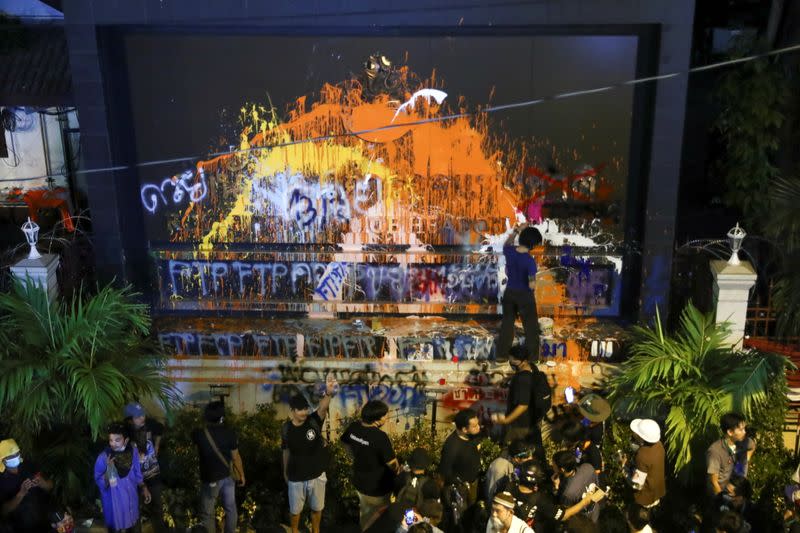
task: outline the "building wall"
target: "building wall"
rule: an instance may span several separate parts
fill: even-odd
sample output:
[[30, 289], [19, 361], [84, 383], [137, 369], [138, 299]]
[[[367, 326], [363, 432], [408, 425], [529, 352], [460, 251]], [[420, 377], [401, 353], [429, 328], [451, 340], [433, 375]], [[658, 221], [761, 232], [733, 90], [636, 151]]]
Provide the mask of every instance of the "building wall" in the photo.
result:
[[[137, 25], [153, 28], [183, 28], [245, 26], [257, 32], [294, 31], [301, 33], [348, 31], [369, 34], [379, 26], [390, 26], [402, 34], [403, 28], [476, 26], [483, 27], [550, 27], [622, 25], [659, 25], [658, 37], [649, 49], [658, 51], [653, 69], [656, 73], [681, 72], [689, 66], [693, 1], [618, 1], [574, 2], [546, 1], [511, 7], [498, 3], [466, 8], [454, 2], [415, 2], [384, 8], [368, 2], [326, 3], [322, 8], [308, 4], [235, 2], [216, 5], [186, 1], [133, 3], [83, 0], [65, 2], [65, 15], [76, 98], [80, 112], [86, 165], [91, 168], [123, 167], [134, 160], [129, 148], [119, 141], [128, 125], [114, 119], [122, 114], [114, 105], [119, 96], [105, 91], [109, 61], [98, 46], [98, 31], [109, 25]], [[628, 283], [640, 287], [638, 301], [625, 302], [628, 312], [647, 314], [667, 298], [680, 160], [680, 150], [686, 94], [686, 76], [678, 76], [658, 82], [652, 102], [652, 119], [642, 133], [641, 143], [631, 152], [631, 166], [639, 165], [648, 179], [631, 191], [644, 199], [645, 210], [629, 214], [642, 222], [630, 226], [628, 239], [641, 245], [642, 255], [633, 251], [625, 266], [632, 271]], [[94, 223], [105, 229], [96, 241], [98, 273], [108, 278], [113, 276], [145, 286], [149, 284], [142, 214], [134, 209], [126, 199], [138, 195], [136, 173], [126, 169], [95, 173], [88, 180], [88, 190]]]
[[[191, 335], [199, 350], [202, 337], [226, 334], [211, 316], [233, 311], [240, 336], [249, 325], [223, 292], [231, 289], [222, 273], [231, 273], [227, 248], [213, 249], [219, 261], [193, 255], [204, 250], [155, 250], [161, 274], [154, 274], [146, 231], [150, 207], [142, 208], [142, 185], [130, 108], [132, 86], [115, 82], [129, 74], [121, 53], [119, 25], [142, 31], [190, 33], [211, 29], [266, 35], [353, 35], [391, 38], [417, 32], [457, 34], [461, 26], [486, 32], [546, 32], [607, 33], [641, 30], [636, 65], [640, 76], [678, 72], [688, 69], [694, 1], [688, 0], [598, 0], [590, 2], [543, 1], [511, 6], [499, 1], [468, 8], [454, 1], [377, 4], [366, 1], [313, 3], [236, 1], [214, 4], [188, 0], [131, 2], [102, 0], [66, 0], [64, 5], [75, 96], [81, 119], [83, 159], [88, 168], [115, 168], [87, 175], [87, 190], [93, 219], [98, 275], [132, 283], [158, 296], [156, 310], [193, 313], [195, 330], [163, 330]], [[239, 357], [232, 353], [207, 356], [178, 350], [168, 371], [188, 399], [203, 402], [209, 398], [213, 385], [221, 383], [236, 409], [249, 409], [265, 401], [285, 402], [287, 395], [301, 390], [308, 394], [326, 375], [333, 374], [343, 387], [334, 403], [335, 420], [352, 415], [367, 397], [377, 397], [392, 404], [400, 430], [411, 417], [433, 418], [432, 399], [445, 408], [435, 416], [444, 420], [457, 409], [473, 404], [485, 414], [503, 407], [502, 379], [507, 370], [492, 360], [414, 360], [406, 354], [381, 353], [383, 358], [352, 358], [348, 355], [314, 359]], [[628, 164], [631, 174], [640, 178], [628, 181], [625, 248], [621, 258], [623, 284], [618, 312], [628, 317], [647, 316], [668, 297], [686, 93], [686, 76], [675, 76], [634, 92], [633, 107], [638, 124], [632, 135]], [[603, 350], [586, 350], [581, 358], [554, 350], [542, 355], [556, 395], [563, 394], [563, 386], [592, 387], [605, 373]], [[576, 337], [546, 341], [567, 347], [578, 344]], [[347, 312], [346, 306], [332, 310], [321, 305], [317, 312]], [[203, 72], [198, 71], [196, 80], [184, 80], [179, 83], [203, 83]], [[422, 314], [446, 312], [446, 308], [421, 310]], [[574, 336], [574, 329], [562, 328], [562, 337]], [[209, 280], [216, 294], [203, 294]], [[333, 253], [326, 261], [342, 260]], [[305, 307], [286, 311], [310, 311]], [[268, 261], [258, 265], [264, 272]]]
[[[476, 411], [485, 427], [491, 427], [491, 413], [505, 413], [507, 398], [506, 383], [513, 372], [508, 365], [489, 362], [465, 361], [455, 365], [448, 361], [403, 361], [390, 358], [360, 362], [337, 360], [262, 360], [231, 358], [221, 359], [181, 358], [170, 360], [167, 371], [189, 404], [202, 405], [222, 394], [233, 411], [254, 411], [259, 404], [275, 404], [280, 415], [288, 415], [288, 401], [291, 396], [302, 393], [314, 406], [319, 399], [319, 389], [329, 376], [337, 381], [339, 387], [330, 404], [330, 429], [335, 436], [340, 430], [344, 420], [358, 416], [362, 404], [371, 399], [384, 401], [391, 408], [387, 431], [401, 432], [418, 421], [427, 425], [434, 423], [438, 429], [450, 429], [454, 413], [468, 407]], [[614, 365], [561, 360], [539, 365], [553, 389], [553, 405], [564, 404], [564, 387], [571, 386], [577, 390], [595, 388], [613, 372]]]
[[[38, 114], [33, 108], [19, 107], [8, 107], [18, 117], [15, 132], [3, 131], [10, 156], [0, 160], [0, 189], [22, 188], [23, 190], [47, 186], [46, 175], [62, 173], [65, 163], [65, 155], [61, 133], [62, 125], [58, 116]], [[63, 174], [54, 177], [53, 185], [59, 187], [67, 187], [66, 178]]]

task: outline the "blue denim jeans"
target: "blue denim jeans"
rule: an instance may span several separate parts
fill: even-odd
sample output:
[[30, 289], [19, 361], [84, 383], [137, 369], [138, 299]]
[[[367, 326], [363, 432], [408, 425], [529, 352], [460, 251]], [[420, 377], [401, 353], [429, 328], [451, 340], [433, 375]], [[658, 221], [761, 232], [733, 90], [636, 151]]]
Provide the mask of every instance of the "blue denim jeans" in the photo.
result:
[[208, 533], [215, 533], [216, 529], [215, 516], [215, 506], [218, 496], [222, 496], [222, 505], [225, 512], [224, 527], [224, 533], [235, 533], [237, 522], [237, 509], [235, 495], [235, 483], [229, 476], [214, 483], [202, 483], [200, 510], [202, 523]]

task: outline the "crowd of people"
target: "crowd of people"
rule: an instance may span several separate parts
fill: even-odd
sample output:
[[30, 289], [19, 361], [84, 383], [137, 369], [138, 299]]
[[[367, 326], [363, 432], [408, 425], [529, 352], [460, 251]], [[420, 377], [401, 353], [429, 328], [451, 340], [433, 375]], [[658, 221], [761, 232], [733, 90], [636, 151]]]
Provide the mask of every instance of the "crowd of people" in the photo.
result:
[[[358, 494], [359, 530], [370, 533], [429, 532], [467, 533], [632, 532], [671, 531], [658, 526], [665, 523], [662, 505], [667, 493], [665, 451], [660, 423], [650, 419], [634, 419], [629, 423], [631, 440], [628, 450], [618, 450], [612, 461], [621, 465], [632, 496], [623, 514], [606, 502], [609, 489], [607, 462], [602, 452], [606, 420], [613, 414], [609, 402], [593, 392], [559, 406], [553, 418], [548, 387], [541, 388], [541, 373], [528, 359], [524, 347], [516, 346], [510, 350], [511, 377], [505, 414], [495, 414], [490, 420], [503, 429], [503, 453], [483, 469], [480, 448], [487, 435], [476, 412], [468, 408], [455, 413], [452, 432], [445, 439], [438, 464], [434, 465], [431, 450], [416, 448], [406, 457], [398, 457], [383, 427], [389, 416], [389, 406], [373, 399], [362, 406], [358, 419], [344, 429], [338, 439], [352, 457], [351, 481]], [[159, 455], [164, 426], [146, 415], [140, 403], [132, 403], [124, 407], [124, 420], [108, 426], [106, 447], [96, 457], [93, 471], [107, 530], [114, 532], [139, 531], [141, 510], [147, 506], [155, 532], [167, 530], [161, 519], [163, 500]], [[684, 531], [731, 533], [763, 532], [759, 508], [751, 501], [752, 491], [747, 477], [750, 460], [756, 449], [756, 441], [747, 435], [746, 420], [738, 413], [727, 413], [720, 418], [720, 438], [709, 444], [706, 454], [706, 492]], [[282, 463], [292, 532], [299, 532], [302, 511], [309, 509], [312, 533], [320, 533], [331, 454], [322, 430], [337, 383], [326, 382], [315, 410], [301, 393], [289, 399], [289, 416], [281, 428]], [[221, 500], [225, 533], [233, 533], [237, 526], [236, 487], [245, 485], [245, 474], [236, 433], [224, 424], [225, 406], [217, 400], [204, 406], [204, 424], [190, 434], [198, 452], [200, 478], [199, 515], [204, 532], [216, 530], [215, 504]], [[52, 482], [11, 438], [0, 442], [0, 514], [12, 532], [71, 531], [75, 523], [67, 511], [51, 506]], [[785, 493], [789, 504], [800, 500], [800, 470]], [[548, 412], [548, 438], [557, 450], [548, 454], [542, 442], [542, 425]], [[800, 529], [789, 512], [786, 526]]]
[[[353, 459], [350, 479], [358, 494], [358, 529], [363, 532], [482, 533], [610, 533], [674, 531], [660, 527], [667, 490], [665, 449], [661, 442], [662, 428], [657, 421], [647, 418], [630, 420], [631, 444], [612, 459], [621, 466], [631, 495], [624, 513], [606, 502], [609, 489], [607, 462], [602, 452], [611, 405], [594, 392], [575, 399], [572, 389], [565, 390], [566, 407], [548, 424], [550, 441], [556, 450], [548, 455], [543, 442], [542, 421], [553, 411], [550, 384], [528, 355], [539, 346], [534, 295], [536, 264], [529, 252], [542, 241], [538, 230], [523, 225], [512, 231], [503, 249], [508, 277], [498, 353], [507, 355], [512, 370], [505, 413], [492, 415], [491, 424], [502, 429], [503, 452], [484, 470], [479, 447], [487, 436], [476, 412], [467, 408], [454, 415], [454, 428], [444, 441], [438, 465], [433, 464], [431, 450], [416, 448], [406, 457], [398, 457], [388, 435], [382, 429], [390, 414], [387, 404], [372, 399], [360, 408], [359, 419], [346, 427], [338, 439]], [[124, 407], [124, 421], [108, 426], [107, 445], [97, 456], [93, 472], [109, 532], [139, 532], [141, 506], [147, 506], [155, 532], [165, 531], [159, 452], [164, 426], [147, 416], [141, 404], [132, 403]], [[706, 451], [706, 495], [682, 531], [741, 533], [760, 531], [759, 509], [751, 500], [748, 466], [757, 444], [747, 434], [745, 418], [735, 412], [721, 416], [720, 435]], [[290, 531], [298, 533], [304, 508], [310, 511], [311, 533], [320, 533], [331, 453], [322, 430], [337, 383], [329, 379], [322, 388], [316, 410], [300, 393], [289, 400], [289, 416], [281, 428], [282, 465], [288, 503]], [[225, 533], [235, 533], [237, 522], [236, 488], [247, 483], [236, 433], [224, 424], [225, 405], [217, 400], [204, 407], [205, 424], [190, 434], [198, 452], [200, 477], [199, 504], [200, 528], [210, 533], [216, 530], [215, 504], [221, 499]], [[12, 438], [0, 441], [0, 514], [11, 532], [72, 531], [75, 522], [66, 510], [53, 508], [50, 496], [54, 484], [22, 451]], [[800, 468], [785, 493], [790, 510], [800, 498]], [[526, 336], [524, 345], [512, 346], [515, 317], [521, 317]], [[793, 512], [786, 512], [787, 526], [800, 531]]]

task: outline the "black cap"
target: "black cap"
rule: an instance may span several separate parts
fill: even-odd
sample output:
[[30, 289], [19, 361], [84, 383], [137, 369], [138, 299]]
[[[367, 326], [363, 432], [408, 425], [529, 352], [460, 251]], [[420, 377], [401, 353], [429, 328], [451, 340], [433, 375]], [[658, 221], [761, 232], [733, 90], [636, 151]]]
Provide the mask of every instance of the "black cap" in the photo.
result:
[[527, 487], [535, 487], [539, 485], [545, 477], [546, 474], [539, 464], [535, 461], [527, 461], [520, 466], [519, 473], [519, 483]]
[[309, 404], [306, 398], [301, 395], [295, 395], [290, 398], [289, 403], [289, 407], [294, 410], [301, 410], [309, 408]]
[[509, 445], [508, 451], [509, 455], [513, 458], [519, 458], [527, 456], [531, 454], [531, 447], [525, 440], [521, 439], [514, 439]]

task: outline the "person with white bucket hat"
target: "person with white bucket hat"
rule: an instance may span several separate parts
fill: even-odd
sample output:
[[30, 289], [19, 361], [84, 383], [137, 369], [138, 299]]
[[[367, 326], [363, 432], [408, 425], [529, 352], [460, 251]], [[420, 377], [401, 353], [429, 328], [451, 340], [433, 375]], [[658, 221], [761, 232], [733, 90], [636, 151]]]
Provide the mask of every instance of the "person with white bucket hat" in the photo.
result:
[[665, 475], [665, 449], [660, 440], [661, 432], [659, 424], [651, 419], [635, 419], [629, 424], [633, 434], [632, 448], [636, 451], [630, 470], [629, 480], [635, 490], [634, 499], [637, 504], [652, 510], [659, 504], [661, 499], [666, 494]]

